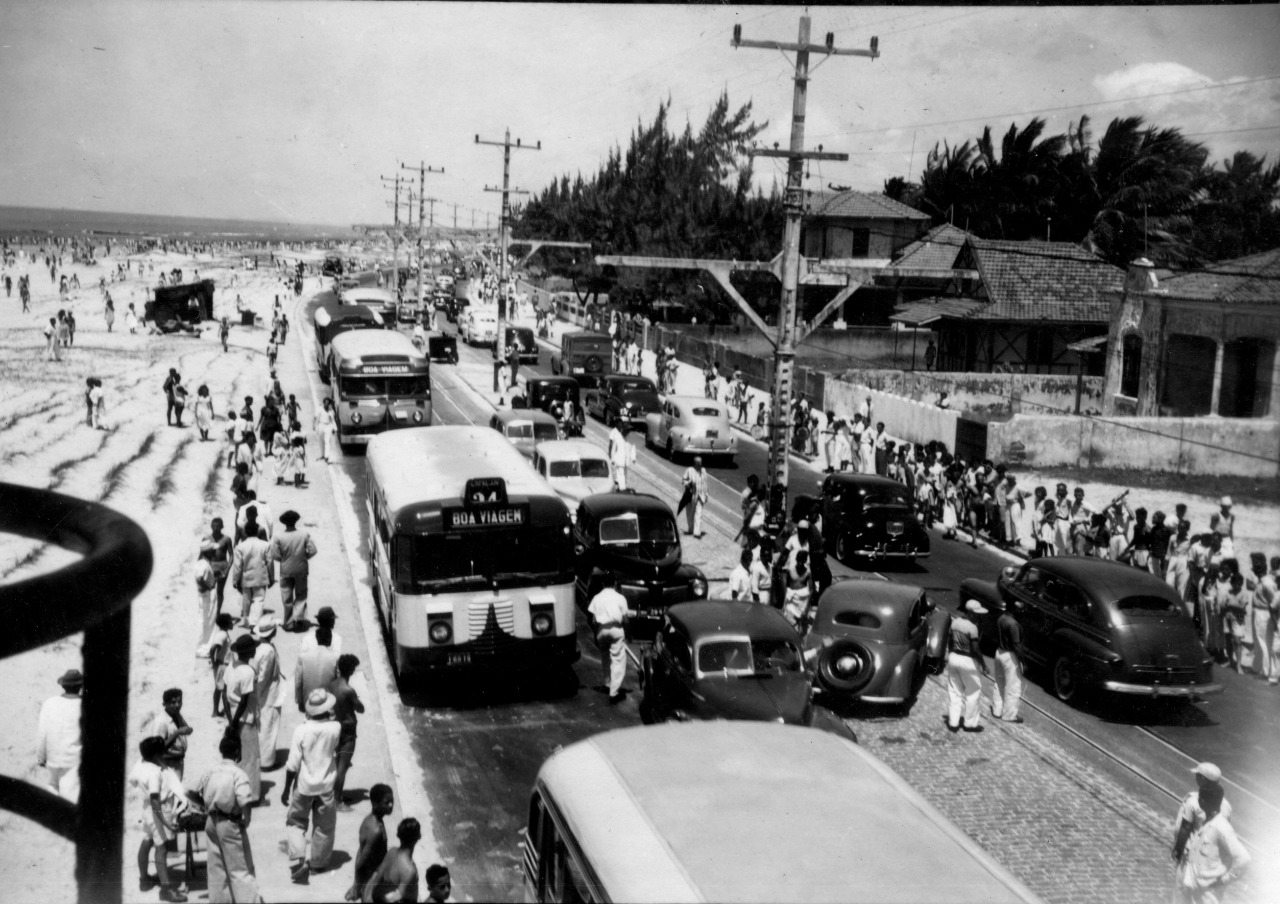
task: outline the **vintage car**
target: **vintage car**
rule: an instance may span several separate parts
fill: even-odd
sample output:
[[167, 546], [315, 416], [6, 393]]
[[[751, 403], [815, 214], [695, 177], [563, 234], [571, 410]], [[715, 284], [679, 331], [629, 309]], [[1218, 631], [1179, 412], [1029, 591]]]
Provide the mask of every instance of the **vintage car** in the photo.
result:
[[629, 622], [629, 635], [633, 640], [651, 641], [667, 608], [674, 603], [706, 599], [708, 584], [702, 570], [683, 562], [679, 533], [671, 507], [655, 496], [627, 491], [590, 496], [580, 503], [575, 516], [576, 600], [583, 609], [601, 588], [604, 572], [616, 573], [620, 580], [619, 590], [637, 614]]
[[518, 346], [519, 362], [538, 365], [540, 349], [532, 329], [528, 327], [508, 325], [504, 329], [503, 352], [514, 340]]
[[[505, 409], [495, 412], [490, 421], [490, 426], [501, 433], [526, 457], [532, 458], [537, 443], [559, 439], [559, 431], [554, 418], [541, 411], [521, 409]], [[459, 454], [465, 454], [465, 450], [459, 450]]]
[[580, 399], [580, 387], [575, 379], [565, 376], [537, 376], [526, 379], [522, 405], [528, 408], [543, 411], [559, 419], [567, 400], [572, 402], [575, 419], [580, 421], [584, 419], [583, 411]]
[[929, 556], [931, 539], [915, 514], [915, 504], [907, 487], [897, 481], [873, 475], [836, 473], [827, 476], [821, 486], [822, 529], [827, 552], [846, 564], [856, 557], [864, 557], [873, 561], [893, 559], [909, 562]]
[[564, 333], [561, 338], [561, 349], [551, 356], [552, 374], [573, 376], [584, 387], [593, 387], [612, 370], [612, 341], [608, 335], [590, 332]]
[[585, 439], [566, 439], [539, 443], [535, 446], [532, 462], [535, 469], [567, 503], [571, 503], [571, 511], [586, 497], [597, 494], [611, 492], [614, 488], [612, 469], [605, 449]]
[[960, 583], [961, 600], [976, 599], [989, 611], [978, 624], [984, 649], [994, 648], [997, 618], [1008, 608], [1020, 624], [1025, 657], [1029, 664], [1042, 667], [1055, 695], [1067, 702], [1088, 689], [1159, 698], [1189, 698], [1221, 692], [1223, 686], [1213, 680], [1213, 663], [1176, 591], [1163, 580], [1130, 565], [1089, 557], [1064, 556], [1034, 559], [1020, 566], [1005, 567], [994, 583], [970, 578]]
[[463, 340], [469, 345], [493, 345], [495, 340], [497, 328], [497, 318], [496, 309], [486, 308], [470, 308], [460, 321], [459, 332]]
[[426, 344], [428, 357], [433, 360], [437, 360], [457, 365], [459, 359], [458, 354], [456, 337], [442, 332], [433, 332], [428, 335]]
[[815, 652], [815, 684], [832, 696], [874, 703], [895, 703], [910, 708], [928, 674], [938, 674], [944, 666], [945, 645], [950, 625], [950, 613], [934, 605], [921, 587], [875, 579], [847, 579], [831, 584], [820, 596], [813, 625], [804, 641], [805, 650]]
[[742, 602], [710, 601], [674, 605], [667, 610], [651, 649], [642, 660], [640, 713], [645, 722], [706, 720], [724, 718], [811, 725], [814, 719], [812, 678], [804, 666], [799, 636], [781, 612], [769, 606]]
[[727, 406], [722, 402], [697, 396], [673, 396], [665, 397], [659, 410], [645, 416], [646, 445], [663, 451], [672, 459], [681, 454], [721, 457], [731, 464], [737, 451], [738, 440], [731, 427]]
[[606, 425], [611, 427], [618, 423], [626, 423], [634, 427], [643, 428], [647, 414], [660, 411], [661, 401], [653, 381], [644, 377], [629, 375], [613, 374], [604, 378], [597, 387], [585, 392], [584, 404], [588, 413], [604, 421]]
[[378, 311], [388, 322], [394, 322], [397, 305], [396, 295], [388, 289], [370, 287], [362, 284], [354, 288], [342, 290], [339, 297], [342, 304], [361, 304]]

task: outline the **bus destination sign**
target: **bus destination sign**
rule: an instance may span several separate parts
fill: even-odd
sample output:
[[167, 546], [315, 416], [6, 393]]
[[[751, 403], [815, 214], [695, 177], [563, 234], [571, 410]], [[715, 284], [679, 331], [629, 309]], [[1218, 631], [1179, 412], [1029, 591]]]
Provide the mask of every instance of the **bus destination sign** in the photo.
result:
[[451, 532], [500, 528], [522, 527], [529, 523], [529, 508], [527, 504], [491, 505], [474, 505], [466, 507], [443, 507], [441, 511], [445, 530]]
[[474, 478], [467, 480], [464, 490], [463, 500], [465, 505], [488, 504], [505, 504], [508, 499], [505, 481], [502, 477], [487, 477], [485, 478]]
[[408, 364], [365, 364], [360, 367], [360, 372], [364, 374], [406, 374], [410, 373], [410, 368]]

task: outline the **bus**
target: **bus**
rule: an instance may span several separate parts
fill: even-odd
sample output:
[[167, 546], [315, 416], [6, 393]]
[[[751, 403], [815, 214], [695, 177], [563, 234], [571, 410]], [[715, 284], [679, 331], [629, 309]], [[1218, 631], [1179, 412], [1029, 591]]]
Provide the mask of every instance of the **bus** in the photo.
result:
[[460, 669], [515, 669], [572, 664], [578, 657], [574, 595], [574, 554], [570, 515], [566, 505], [511, 444], [493, 430], [472, 426], [440, 426], [382, 434], [369, 443], [366, 461], [368, 550], [375, 599], [397, 676], [437, 674]]
[[1008, 904], [1041, 900], [875, 756], [842, 737], [813, 728], [749, 721], [722, 720], [617, 729], [556, 750], [541, 766], [531, 795], [522, 856], [526, 900], [542, 902], [682, 902], [705, 901], [838, 902], [877, 904]]
[[347, 444], [367, 444], [373, 435], [395, 429], [430, 425], [432, 421], [432, 399], [428, 358], [403, 334], [389, 330], [364, 329], [344, 332], [331, 341], [329, 380], [336, 413], [338, 442], [345, 448]]
[[360, 329], [382, 329], [388, 327], [379, 313], [364, 305], [343, 305], [338, 302], [326, 302], [317, 306], [313, 316], [313, 328], [317, 368], [323, 382], [328, 383], [330, 379], [330, 344], [333, 338], [344, 332]]

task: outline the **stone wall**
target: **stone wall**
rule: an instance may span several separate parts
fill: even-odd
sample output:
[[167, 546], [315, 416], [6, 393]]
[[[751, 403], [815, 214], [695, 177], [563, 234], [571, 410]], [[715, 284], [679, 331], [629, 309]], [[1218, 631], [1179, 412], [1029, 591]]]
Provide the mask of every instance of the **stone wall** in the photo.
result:
[[1084, 377], [1082, 381], [1073, 375], [1001, 374], [852, 369], [844, 371], [838, 378], [906, 398], [931, 404], [937, 401], [941, 392], [948, 392], [951, 407], [974, 417], [985, 420], [1004, 419], [1019, 413], [1036, 414], [1075, 413], [1077, 387], [1079, 383], [1081, 414], [1101, 412], [1104, 377]]
[[1066, 416], [1018, 415], [1007, 421], [988, 425], [989, 456], [994, 460], [1018, 461], [1036, 467], [1124, 468], [1190, 474], [1232, 475], [1265, 478], [1280, 478], [1280, 423], [1258, 419], [1120, 417], [1103, 419]]

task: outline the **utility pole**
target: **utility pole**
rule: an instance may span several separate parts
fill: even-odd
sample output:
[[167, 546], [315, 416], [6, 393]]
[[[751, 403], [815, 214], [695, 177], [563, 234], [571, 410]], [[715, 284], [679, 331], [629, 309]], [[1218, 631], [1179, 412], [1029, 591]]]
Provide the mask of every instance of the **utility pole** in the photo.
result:
[[486, 140], [482, 141], [477, 133], [474, 143], [503, 147], [503, 183], [501, 188], [485, 186], [485, 192], [502, 192], [502, 201], [500, 223], [500, 261], [498, 311], [494, 350], [495, 362], [494, 387], [497, 391], [498, 369], [503, 356], [501, 348], [505, 342], [505, 330], [507, 315], [507, 250], [509, 217], [510, 213], [509, 194], [528, 194], [528, 192], [517, 189], [511, 189], [509, 185], [510, 158], [512, 148], [519, 150], [541, 150], [540, 140], [533, 146], [523, 145], [519, 137], [513, 146], [510, 137], [510, 131], [508, 127], [502, 142]]
[[[444, 168], [435, 169], [427, 166], [421, 161], [418, 170], [420, 179], [418, 196], [419, 202], [419, 225], [416, 237], [417, 264], [418, 268], [417, 289], [417, 310], [420, 317], [424, 309], [424, 282], [423, 249], [422, 245], [424, 228], [423, 207], [424, 201], [429, 201], [433, 204], [436, 199], [425, 198], [425, 176], [428, 172], [432, 173], [441, 174], [445, 172]], [[413, 167], [401, 164], [401, 169], [413, 170]]]
[[401, 178], [398, 172], [394, 179], [383, 176], [379, 177], [384, 184], [393, 184], [395, 194], [392, 236], [393, 242], [393, 273], [391, 290], [398, 304], [399, 291], [398, 274], [398, 250], [401, 238], [399, 222], [400, 196], [400, 188]]
[[869, 50], [838, 49], [834, 45], [834, 34], [828, 33], [824, 44], [810, 44], [810, 18], [806, 15], [800, 18], [797, 43], [743, 40], [741, 26], [735, 24], [731, 46], [795, 52], [794, 87], [790, 145], [788, 150], [752, 150], [752, 155], [787, 158], [788, 174], [784, 199], [785, 221], [780, 304], [775, 355], [775, 383], [772, 400], [768, 475], [770, 521], [775, 524], [785, 523], [789, 466], [788, 450], [791, 431], [791, 407], [794, 385], [795, 340], [798, 316], [798, 288], [801, 220], [804, 207], [803, 172], [805, 159], [848, 160], [847, 154], [813, 152], [804, 151], [804, 135], [810, 54], [864, 56], [873, 59], [878, 58], [878, 38], [872, 36]]
[[446, 206], [452, 206], [453, 210], [453, 228], [456, 232], [457, 226], [457, 214], [460, 204], [456, 203]]

